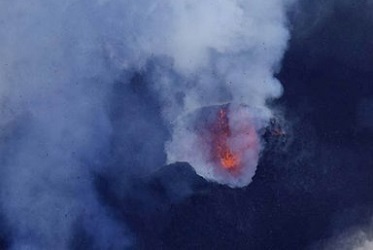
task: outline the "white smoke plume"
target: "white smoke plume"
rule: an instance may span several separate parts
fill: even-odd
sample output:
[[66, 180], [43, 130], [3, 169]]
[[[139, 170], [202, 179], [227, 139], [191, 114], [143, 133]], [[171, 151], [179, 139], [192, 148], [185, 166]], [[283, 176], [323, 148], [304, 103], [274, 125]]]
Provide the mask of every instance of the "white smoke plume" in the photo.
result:
[[[234, 131], [244, 123], [253, 128], [252, 134], [259, 134], [267, 125], [272, 115], [266, 104], [267, 100], [279, 97], [283, 91], [279, 82], [273, 76], [278, 67], [284, 53], [289, 37], [289, 33], [286, 24], [286, 10], [290, 1], [226, 1], [222, 0], [213, 2], [209, 1], [179, 1], [175, 10], [179, 17], [172, 25], [177, 32], [173, 34], [167, 44], [173, 60], [173, 69], [182, 79], [174, 79], [161, 73], [155, 79], [156, 85], [166, 105], [164, 112], [167, 119], [173, 123], [173, 136], [166, 146], [168, 162], [183, 161], [189, 162], [195, 168], [196, 172], [207, 179], [234, 187], [241, 187], [249, 184], [255, 172], [260, 152], [261, 145], [253, 145], [244, 149], [241, 145], [247, 143], [243, 132], [235, 135]], [[231, 148], [238, 147], [245, 151], [240, 158], [240, 170], [234, 174], [221, 170], [218, 163], [209, 159], [211, 147], [199, 142], [201, 131], [191, 127], [191, 113], [198, 113], [201, 108], [225, 103], [231, 103], [237, 107], [228, 109], [229, 125], [232, 135], [228, 140]], [[236, 106], [243, 105], [248, 107], [244, 112]]]
[[369, 240], [365, 241], [361, 246], [355, 248], [354, 250], [369, 250], [373, 249], [373, 241], [367, 241]]
[[[162, 107], [163, 116], [172, 131], [172, 138], [166, 146], [168, 161], [188, 161], [204, 178], [237, 187], [249, 184], [256, 168], [261, 146], [245, 155], [248, 168], [244, 168], [244, 177], [234, 178], [224, 173], [205, 171], [212, 163], [196, 155], [207, 153], [192, 141], [199, 131], [186, 131], [191, 122], [188, 117], [202, 108], [230, 102], [234, 108], [244, 104], [246, 111], [228, 114], [230, 129], [234, 130], [247, 123], [258, 133], [265, 127], [272, 114], [266, 106], [266, 101], [280, 96], [282, 91], [281, 85], [273, 76], [279, 66], [289, 38], [285, 13], [290, 1], [281, 0], [105, 0], [88, 1], [4, 0], [0, 2], [0, 128], [1, 178], [0, 188], [1, 210], [10, 228], [11, 249], [70, 249], [75, 225], [79, 224], [91, 236], [97, 249], [123, 249], [130, 245], [131, 239], [124, 225], [118, 222], [98, 200], [92, 179], [94, 173], [106, 171], [103, 154], [107, 151], [112, 128], [106, 107], [114, 81], [122, 75], [130, 75], [134, 72], [144, 72], [152, 82], [153, 91], [157, 94]], [[238, 138], [232, 147], [237, 147], [242, 142]], [[149, 166], [146, 171], [151, 171], [160, 166]], [[191, 153], [186, 156], [187, 147]]]
[[330, 239], [328, 239], [324, 245], [320, 244], [313, 247], [309, 249], [315, 249], [332, 250], [336, 249], [345, 250], [373, 250], [373, 229], [372, 224], [368, 226], [358, 227], [351, 228], [342, 233], [334, 236]]

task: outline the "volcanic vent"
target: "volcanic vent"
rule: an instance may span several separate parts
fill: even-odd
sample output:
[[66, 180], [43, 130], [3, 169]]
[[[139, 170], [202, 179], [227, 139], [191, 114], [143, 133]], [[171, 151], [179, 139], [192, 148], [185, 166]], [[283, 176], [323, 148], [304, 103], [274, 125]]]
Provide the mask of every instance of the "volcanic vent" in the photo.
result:
[[244, 105], [225, 104], [225, 105], [212, 106], [199, 109], [185, 117], [178, 120], [177, 124], [178, 130], [174, 131], [175, 132], [171, 142], [167, 146], [168, 158], [169, 162], [183, 161], [188, 162], [193, 166], [197, 173], [207, 179], [234, 187], [241, 187], [250, 183], [257, 166], [261, 147], [258, 132], [262, 128], [261, 121], [256, 117], [259, 111]]

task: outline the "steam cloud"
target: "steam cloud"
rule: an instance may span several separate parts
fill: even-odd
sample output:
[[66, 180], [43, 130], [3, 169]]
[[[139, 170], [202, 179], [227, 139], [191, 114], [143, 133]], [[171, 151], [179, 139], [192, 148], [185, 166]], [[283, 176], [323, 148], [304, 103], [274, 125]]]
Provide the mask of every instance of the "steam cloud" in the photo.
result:
[[[272, 76], [280, 64], [289, 36], [286, 26], [285, 10], [290, 1], [223, 1], [213, 3], [207, 1], [184, 3], [186, 12], [181, 12], [175, 24], [177, 30], [170, 48], [177, 48], [173, 55], [175, 70], [183, 79], [170, 81], [170, 77], [160, 78], [155, 81], [165, 102], [170, 104], [165, 107], [165, 115], [171, 123], [175, 120], [173, 130], [173, 139], [167, 143], [168, 162], [183, 161], [190, 162], [197, 172], [207, 179], [226, 184], [232, 187], [241, 187], [249, 184], [255, 172], [259, 153], [256, 148], [247, 150], [244, 166], [238, 178], [224, 171], [216, 171], [215, 163], [207, 159], [209, 149], [198, 143], [199, 131], [190, 128], [189, 114], [195, 112], [202, 108], [224, 103], [243, 104], [250, 107], [251, 116], [240, 111], [241, 118], [234, 112], [228, 114], [228, 118], [235, 122], [229, 122], [233, 131], [244, 122], [252, 122], [258, 134], [266, 126], [272, 115], [270, 110], [266, 106], [266, 101], [280, 96], [282, 92], [281, 84]], [[243, 135], [240, 140], [236, 140], [234, 147], [243, 142]], [[177, 93], [181, 94], [182, 100], [177, 99]], [[184, 4], [178, 4], [178, 9]], [[189, 37], [190, 32], [195, 35]]]
[[373, 249], [372, 230], [372, 226], [370, 222], [370, 225], [362, 227], [361, 228], [357, 227], [349, 229], [344, 232], [334, 236], [326, 241], [323, 246], [322, 244], [316, 245], [309, 249], [317, 249], [330, 250], [334, 249], [349, 250], [369, 250]]
[[[278, 68], [286, 46], [289, 35], [286, 25], [285, 11], [290, 2], [286, 0], [215, 0], [171, 1], [151, 0], [84, 1], [5, 0], [0, 2], [0, 106], [1, 118], [0, 122], [1, 182], [0, 186], [1, 210], [10, 229], [11, 249], [69, 249], [76, 225], [91, 236], [97, 249], [122, 249], [131, 245], [131, 238], [125, 226], [118, 222], [98, 199], [92, 177], [96, 173], [106, 173], [105, 163], [113, 128], [107, 109], [107, 104], [114, 89], [114, 83], [121, 77], [128, 79], [136, 72], [141, 72], [152, 83], [151, 90], [162, 105], [162, 115], [173, 136], [166, 145], [167, 162], [189, 161], [202, 177], [235, 187], [248, 185], [255, 172], [259, 151], [253, 155], [244, 178], [232, 178], [224, 174], [216, 174], [204, 170], [210, 163], [192, 156], [205, 152], [197, 145], [191, 145], [193, 136], [197, 135], [198, 131], [187, 131], [190, 124], [189, 116], [202, 108], [225, 103], [244, 104], [252, 111], [251, 122], [259, 134], [271, 118], [271, 112], [266, 106], [266, 100], [281, 96], [281, 84], [272, 76]], [[232, 128], [248, 116], [236, 117], [234, 113], [229, 115]], [[158, 167], [147, 164], [143, 172], [150, 172]], [[117, 166], [129, 170], [138, 166]], [[186, 158], [186, 147], [191, 149], [191, 154]], [[141, 142], [145, 138], [138, 136], [137, 140]], [[142, 157], [152, 157], [141, 155], [141, 150], [136, 153]]]

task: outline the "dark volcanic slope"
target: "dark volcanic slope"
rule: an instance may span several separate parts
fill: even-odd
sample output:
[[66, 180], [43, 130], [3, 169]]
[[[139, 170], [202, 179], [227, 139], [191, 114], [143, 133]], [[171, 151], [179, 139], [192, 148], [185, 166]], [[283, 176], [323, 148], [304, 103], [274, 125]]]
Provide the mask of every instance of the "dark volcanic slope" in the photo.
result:
[[285, 93], [279, 104], [285, 107], [287, 119], [291, 126], [290, 144], [285, 152], [267, 152], [260, 166], [254, 181], [247, 189], [237, 190], [211, 185], [203, 195], [196, 195], [171, 209], [171, 221], [160, 238], [166, 249], [303, 249], [333, 236], [353, 226], [364, 226], [372, 216], [373, 204], [373, 143], [373, 84], [373, 32], [372, 7], [368, 8], [366, 1], [355, 1], [349, 4], [328, 4], [329, 9], [321, 14], [318, 10], [323, 8], [322, 4], [311, 6], [305, 4], [303, 8], [316, 8], [307, 15], [296, 16], [298, 24], [294, 25], [292, 40], [279, 77], [284, 85]]

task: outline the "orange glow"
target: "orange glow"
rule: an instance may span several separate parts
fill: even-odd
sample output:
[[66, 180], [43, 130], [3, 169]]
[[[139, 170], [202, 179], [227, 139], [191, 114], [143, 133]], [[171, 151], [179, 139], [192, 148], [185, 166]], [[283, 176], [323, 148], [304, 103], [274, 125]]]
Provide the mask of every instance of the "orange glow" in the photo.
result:
[[220, 161], [223, 167], [227, 169], [232, 169], [238, 166], [239, 162], [239, 158], [231, 152], [229, 148], [222, 150], [220, 157], [221, 157]]
[[240, 163], [240, 158], [238, 154], [231, 149], [228, 143], [228, 138], [230, 137], [231, 133], [226, 109], [223, 108], [219, 110], [218, 122], [214, 132], [216, 136], [214, 142], [215, 146], [216, 154], [220, 163], [222, 167], [228, 170], [232, 170], [237, 168]]

